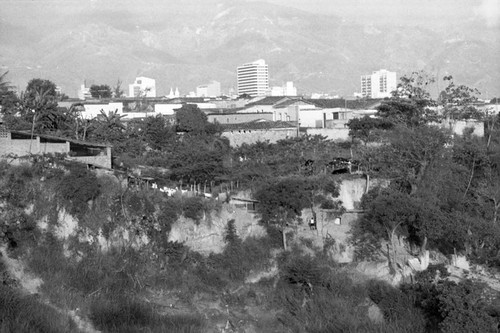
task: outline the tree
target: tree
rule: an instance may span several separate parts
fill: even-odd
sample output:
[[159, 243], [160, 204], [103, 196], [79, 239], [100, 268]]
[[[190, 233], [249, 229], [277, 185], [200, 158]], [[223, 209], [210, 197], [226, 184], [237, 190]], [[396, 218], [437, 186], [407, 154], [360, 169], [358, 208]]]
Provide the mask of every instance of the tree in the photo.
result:
[[422, 70], [412, 72], [410, 75], [405, 75], [400, 78], [400, 81], [397, 86], [396, 90], [392, 92], [393, 97], [400, 99], [403, 98], [418, 101], [422, 101], [427, 104], [431, 102], [431, 97], [427, 87], [435, 82], [435, 78], [431, 75]]
[[488, 161], [485, 168], [485, 177], [481, 180], [476, 192], [490, 203], [490, 209], [486, 210], [490, 212], [491, 220], [492, 224], [497, 224], [498, 220], [498, 216], [500, 208], [500, 172], [499, 165], [495, 165], [490, 161]]
[[444, 77], [443, 80], [448, 82], [448, 86], [441, 93], [439, 97], [439, 103], [443, 108], [443, 115], [451, 120], [472, 119], [482, 119], [483, 115], [477, 109], [473, 104], [478, 101], [477, 95], [481, 94], [477, 89], [462, 85], [456, 85], [453, 80], [453, 76], [449, 75]]
[[124, 94], [124, 92], [121, 86], [122, 85], [122, 81], [119, 79], [118, 79], [116, 84], [114, 88], [113, 89], [113, 97], [115, 98], [119, 98], [123, 96]]
[[90, 89], [89, 90], [92, 97], [101, 99], [102, 98], [111, 98], [112, 96], [112, 91], [109, 85], [104, 84], [102, 85], [91, 85]]
[[[229, 153], [229, 146], [227, 141], [220, 140], [221, 145], [211, 145], [212, 141], [202, 136], [193, 136], [189, 135], [180, 140], [176, 141], [169, 148], [168, 154], [165, 155], [167, 164], [171, 172], [171, 178], [175, 180], [182, 180], [190, 182], [202, 183], [215, 181], [225, 177], [228, 171], [225, 161]], [[216, 140], [216, 138], [211, 139]]]
[[262, 222], [277, 228], [282, 233], [283, 246], [285, 250], [287, 249], [286, 236], [285, 232], [287, 225], [292, 223], [301, 213], [303, 209], [308, 207], [309, 202], [306, 190], [307, 182], [302, 178], [287, 178], [262, 186], [254, 195], [255, 199], [259, 201], [257, 208]]
[[384, 100], [378, 108], [377, 116], [396, 125], [402, 125], [408, 127], [416, 127], [430, 123], [438, 120], [437, 112], [429, 108], [429, 102], [425, 100], [403, 99], [392, 98], [388, 100]]
[[259, 201], [258, 210], [262, 222], [275, 227], [282, 233], [284, 249], [287, 248], [285, 230], [287, 225], [291, 224], [301, 215], [304, 208], [310, 208], [314, 213], [314, 206], [329, 201], [335, 208], [340, 209], [339, 202], [332, 202], [330, 198], [339, 196], [338, 188], [333, 179], [326, 175], [314, 175], [310, 177], [290, 177], [266, 183], [262, 185], [254, 194], [255, 199]]
[[68, 127], [67, 120], [66, 110], [62, 108], [58, 108], [57, 99], [56, 85], [49, 80], [39, 79], [31, 79], [28, 84], [24, 94], [21, 98], [20, 116], [27, 122], [31, 123], [32, 130], [41, 133], [51, 132], [56, 134]]
[[423, 126], [408, 128], [409, 127], [399, 126], [393, 131], [388, 134], [388, 142], [378, 149], [372, 151], [371, 158], [371, 163], [376, 165], [375, 169], [378, 169], [378, 174], [395, 180], [404, 187], [406, 186], [411, 194], [415, 194], [429, 167], [440, 156], [444, 153], [445, 145], [450, 142], [450, 135], [445, 131], [435, 126]]
[[148, 146], [154, 150], [162, 150], [167, 148], [172, 142], [176, 140], [176, 135], [175, 130], [167, 121], [164, 116], [158, 115], [155, 117], [148, 117], [144, 120], [143, 125], [143, 131], [144, 139]]
[[438, 120], [437, 113], [431, 108], [437, 104], [430, 98], [430, 94], [427, 90], [427, 86], [434, 82], [434, 78], [423, 71], [417, 71], [408, 76], [401, 77], [397, 88], [392, 94], [392, 98], [384, 101], [378, 108], [378, 117], [385, 119], [395, 124], [404, 125], [408, 127], [414, 127]]
[[430, 267], [432, 274], [431, 278], [425, 279], [421, 278], [426, 272], [417, 273], [417, 283], [402, 286], [403, 292], [413, 300], [415, 306], [423, 311], [427, 319], [427, 330], [432, 332], [436, 331], [448, 333], [455, 332], [498, 332], [498, 319], [488, 312], [491, 301], [484, 297], [486, 290], [486, 285], [467, 279], [457, 283], [453, 281], [444, 280], [447, 273], [445, 268], [440, 270], [440, 274], [436, 276], [436, 271]]
[[35, 93], [38, 91], [44, 91], [47, 96], [48, 97], [52, 97], [56, 98], [57, 96], [57, 88], [56, 84], [49, 80], [37, 78], [38, 79], [33, 79], [28, 82], [26, 89], [26, 94], [28, 98], [34, 98]]
[[[11, 115], [16, 112], [16, 107], [19, 102], [18, 98], [14, 91], [14, 88], [6, 78], [8, 71], [0, 75], [0, 110], [4, 117]], [[6, 121], [6, 119], [3, 120]]]
[[394, 124], [386, 119], [373, 118], [366, 116], [362, 118], [356, 118], [349, 120], [347, 125], [349, 128], [349, 136], [354, 139], [355, 138], [362, 140], [366, 144], [366, 143], [376, 141], [379, 136], [380, 136], [377, 130], [388, 130], [393, 128]]
[[193, 104], [185, 104], [180, 108], [175, 110], [176, 112], [176, 116], [177, 132], [186, 132], [192, 134], [199, 134], [205, 132], [208, 124], [207, 116], [199, 109], [197, 105]]
[[95, 130], [93, 131], [91, 136], [93, 140], [101, 142], [108, 142], [114, 145], [116, 144], [115, 150], [118, 152], [126, 148], [121, 146], [120, 144], [124, 145], [123, 144], [125, 140], [125, 126], [122, 121], [123, 115], [119, 115], [117, 109], [116, 111], [107, 113], [102, 110], [101, 109], [101, 114], [97, 118], [95, 122]]

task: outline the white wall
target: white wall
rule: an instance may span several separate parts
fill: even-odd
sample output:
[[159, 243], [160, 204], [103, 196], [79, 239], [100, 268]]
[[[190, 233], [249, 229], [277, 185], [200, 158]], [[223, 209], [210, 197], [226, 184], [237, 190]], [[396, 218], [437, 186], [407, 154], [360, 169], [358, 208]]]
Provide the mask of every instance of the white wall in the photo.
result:
[[175, 114], [174, 109], [178, 109], [182, 107], [182, 104], [155, 104], [154, 107], [155, 114], [167, 115], [171, 115]]
[[111, 112], [119, 111], [118, 112], [118, 114], [122, 115], [123, 113], [123, 103], [119, 102], [111, 102], [113, 103], [91, 104], [85, 104], [84, 102], [84, 107], [85, 111], [82, 111], [81, 114], [84, 119], [92, 119], [96, 117], [101, 114], [100, 110], [102, 110], [107, 114]]

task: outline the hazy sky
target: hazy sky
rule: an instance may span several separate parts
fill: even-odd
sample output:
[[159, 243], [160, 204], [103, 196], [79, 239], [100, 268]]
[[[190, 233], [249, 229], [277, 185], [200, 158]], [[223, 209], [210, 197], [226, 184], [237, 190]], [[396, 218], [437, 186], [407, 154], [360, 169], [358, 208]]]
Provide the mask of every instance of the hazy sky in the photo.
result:
[[[318, 14], [330, 14], [349, 20], [365, 24], [408, 25], [419, 25], [431, 28], [452, 26], [473, 20], [484, 23], [491, 28], [500, 29], [500, 0], [258, 0], [125, 0], [0, 0], [0, 20], [4, 21], [17, 22], [24, 25], [40, 24], [42, 19], [49, 26], [51, 21], [59, 19], [84, 7], [94, 6], [117, 10], [124, 8], [131, 9], [135, 8], [139, 10], [150, 7], [168, 8], [170, 3], [174, 6], [184, 5], [190, 8], [196, 8], [197, 3], [204, 4], [208, 2], [216, 4], [222, 2], [229, 4], [237, 2], [267, 2], [296, 8]], [[54, 17], [39, 16], [40, 11], [54, 13]], [[0, 34], [7, 33], [0, 30]]]
[[500, 0], [352, 0], [348, 1], [344, 0], [268, 0], [267, 2], [290, 6], [317, 13], [334, 14], [341, 14], [353, 19], [369, 23], [377, 23], [400, 24], [404, 23], [417, 24], [437, 24], [440, 20], [444, 24], [459, 24], [461, 19], [465, 17], [474, 18], [479, 18], [487, 23], [491, 26], [500, 24]]
[[[396, 38], [415, 38], [414, 44], [418, 49], [421, 36], [437, 42], [435, 50], [442, 50], [444, 44], [456, 41], [463, 42], [468, 45], [448, 50], [454, 59], [446, 59], [448, 53], [443, 53], [443, 64], [463, 59], [474, 65], [469, 72], [483, 73], [493, 90], [498, 91], [498, 70], [493, 69], [496, 50], [500, 50], [500, 0], [0, 0], [0, 73], [9, 69], [12, 80], [19, 86], [24, 87], [25, 81], [36, 75], [49, 77], [67, 87], [77, 88], [77, 84], [69, 79], [81, 80], [90, 77], [99, 78], [98, 74], [104, 75], [102, 70], [95, 73], [89, 64], [103, 54], [115, 52], [115, 47], [125, 51], [130, 69], [124, 65], [120, 68], [122, 72], [111, 72], [110, 77], [128, 77], [148, 67], [148, 62], [141, 67], [131, 61], [137, 57], [128, 51], [130, 46], [119, 42], [128, 39], [140, 44], [149, 29], [152, 42], [158, 39], [161, 51], [177, 56], [177, 49], [182, 49], [191, 40], [196, 38], [188, 34], [182, 36], [188, 42], [177, 44], [164, 38], [161, 29], [166, 27], [165, 23], [172, 22], [173, 26], [182, 26], [186, 21], [189, 25], [185, 31], [200, 24], [200, 29], [211, 24], [210, 18], [215, 17], [218, 10], [223, 11], [238, 3], [255, 2], [268, 3], [295, 8], [303, 11], [332, 16], [321, 21], [335, 20], [359, 23], [365, 31], [402, 31]], [[413, 59], [414, 53], [409, 53], [399, 44], [394, 44], [395, 50], [386, 49], [394, 54], [401, 50], [401, 56], [394, 61], [401, 72], [403, 60], [410, 59], [408, 66], [425, 67], [428, 58]], [[80, 33], [92, 35], [91, 41], [78, 53], [66, 54], [63, 46], [74, 46]], [[119, 37], [100, 45], [101, 35], [93, 30], [92, 25], [97, 25], [121, 29], [125, 31], [109, 30]], [[372, 50], [362, 50], [362, 42], [358, 48], [339, 50], [343, 58], [352, 51], [354, 60], [357, 54], [364, 54]], [[315, 69], [297, 67], [292, 63], [291, 70], [314, 72]], [[481, 78], [474, 77], [468, 84], [484, 85]], [[164, 61], [162, 71], [170, 70], [168, 61]], [[280, 10], [278, 12], [294, 15], [294, 11]], [[480, 68], [482, 63], [488, 64], [488, 69]], [[385, 61], [388, 57], [380, 57], [379, 62]], [[489, 53], [483, 50], [497, 47]], [[213, 66], [207, 59], [206, 67]], [[233, 6], [248, 9], [251, 6]], [[122, 59], [113, 59], [112, 65]], [[219, 67], [222, 72], [227, 71], [225, 67]], [[411, 25], [410, 29], [398, 28]], [[463, 69], [463, 76], [470, 74]], [[359, 75], [355, 70], [351, 77]], [[207, 16], [207, 21], [199, 23]], [[104, 39], [108, 30], [104, 29]], [[357, 26], [346, 24], [345, 27]], [[301, 37], [300, 31], [296, 37]]]
[[[500, 25], [500, 0], [258, 0], [260, 1], [298, 8], [309, 12], [328, 14], [340, 14], [363, 21], [383, 22], [400, 24], [401, 23], [439, 23], [433, 20], [443, 20], [447, 23], [458, 23], [462, 17], [477, 17], [483, 19], [491, 25]], [[96, 5], [112, 5], [120, 8], [120, 3], [131, 2], [130, 0], [0, 0], [0, 6], [20, 10], [16, 13], [9, 10], [8, 15], [18, 15], [22, 18], [23, 11], [36, 8], [41, 4], [49, 7], [62, 5], [69, 6], [80, 6], [85, 3]], [[177, 4], [184, 3], [191, 6], [197, 3], [205, 2], [208, 0], [175, 0]], [[166, 4], [174, 0], [146, 0], [149, 5], [156, 2]], [[220, 0], [220, 2], [230, 3], [234, 1], [246, 1], [244, 0]], [[144, 4], [144, 0], [139, 1], [133, 0], [138, 5]], [[0, 10], [0, 18], [6, 14]]]

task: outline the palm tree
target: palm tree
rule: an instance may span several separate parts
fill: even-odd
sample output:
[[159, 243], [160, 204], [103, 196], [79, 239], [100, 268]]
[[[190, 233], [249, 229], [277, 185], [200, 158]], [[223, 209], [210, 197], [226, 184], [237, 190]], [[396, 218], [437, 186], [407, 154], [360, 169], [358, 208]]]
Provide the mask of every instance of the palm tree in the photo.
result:
[[95, 122], [95, 131], [93, 131], [94, 139], [101, 141], [107, 142], [114, 143], [124, 140], [123, 134], [125, 130], [125, 126], [121, 120], [126, 116], [118, 114], [118, 110], [111, 112], [107, 113], [103, 110], [100, 110], [101, 114], [97, 118]]
[[8, 73], [8, 71], [6, 71], [6, 72], [0, 75], [0, 94], [2, 94], [2, 95], [6, 92], [11, 90], [12, 88], [12, 86], [9, 81], [6, 81], [6, 77]]

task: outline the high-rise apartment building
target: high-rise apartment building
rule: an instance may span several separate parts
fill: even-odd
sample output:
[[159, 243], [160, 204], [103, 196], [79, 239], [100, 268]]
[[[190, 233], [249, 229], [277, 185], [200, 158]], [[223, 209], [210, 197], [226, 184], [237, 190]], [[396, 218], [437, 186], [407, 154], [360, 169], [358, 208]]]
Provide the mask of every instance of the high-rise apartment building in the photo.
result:
[[384, 69], [378, 70], [380, 71], [375, 71], [371, 74], [361, 76], [361, 93], [363, 97], [376, 98], [383, 98], [391, 96], [391, 92], [395, 90], [397, 86], [396, 72], [391, 72]]
[[269, 82], [268, 65], [261, 59], [251, 63], [247, 63], [237, 68], [237, 85], [238, 95], [245, 94], [252, 96], [258, 96], [267, 95], [269, 88]]

